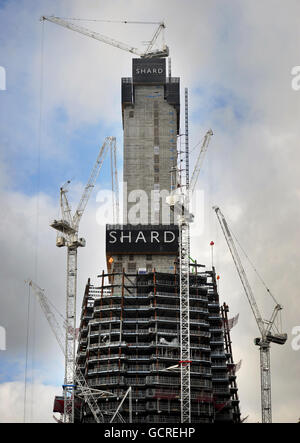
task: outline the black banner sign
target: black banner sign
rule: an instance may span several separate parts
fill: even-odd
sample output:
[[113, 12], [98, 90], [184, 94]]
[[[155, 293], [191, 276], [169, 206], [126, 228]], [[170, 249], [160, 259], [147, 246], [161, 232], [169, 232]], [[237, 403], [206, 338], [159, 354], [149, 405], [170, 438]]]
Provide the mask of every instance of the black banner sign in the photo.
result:
[[178, 241], [179, 233], [178, 229], [175, 225], [167, 226], [142, 226], [140, 227], [124, 225], [123, 229], [115, 229], [112, 227], [107, 227], [106, 232], [106, 252], [110, 254], [120, 254], [124, 253], [137, 254], [153, 254], [157, 253], [164, 254], [177, 254], [178, 250]]
[[133, 70], [132, 75], [134, 84], [143, 84], [147, 83], [154, 84], [164, 84], [166, 81], [166, 62], [165, 58], [156, 58], [152, 59], [133, 59]]

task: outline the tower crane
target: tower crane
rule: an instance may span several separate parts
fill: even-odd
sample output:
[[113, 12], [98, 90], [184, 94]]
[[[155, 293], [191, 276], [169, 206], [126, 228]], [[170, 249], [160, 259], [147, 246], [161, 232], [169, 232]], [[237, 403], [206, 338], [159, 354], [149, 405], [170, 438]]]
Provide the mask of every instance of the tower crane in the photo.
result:
[[[97, 398], [102, 397], [106, 398], [115, 395], [110, 392], [91, 388], [87, 383], [80, 369], [78, 367], [74, 375], [74, 382], [76, 386], [76, 395], [87, 403], [96, 423], [104, 423], [105, 419], [103, 414], [98, 405]], [[51, 329], [55, 336], [58, 344], [63, 354], [65, 355], [64, 338], [64, 332], [53, 311], [55, 310], [63, 320], [63, 326], [66, 330], [67, 326], [66, 321], [53, 305], [45, 294], [44, 290], [39, 287], [36, 283], [29, 279], [28, 284], [33, 290], [38, 300]], [[117, 417], [120, 422], [126, 423], [119, 411], [126, 397], [129, 394], [131, 404], [131, 387], [129, 387], [117, 409], [110, 420], [111, 424]], [[132, 422], [132, 406], [130, 403], [130, 418], [129, 422]], [[75, 338], [76, 335], [76, 330], [71, 331]]]
[[181, 376], [181, 423], [191, 423], [191, 409], [190, 362], [190, 340], [189, 295], [189, 278], [190, 256], [190, 224], [193, 220], [193, 216], [190, 212], [189, 205], [191, 196], [194, 191], [210, 140], [213, 133], [211, 129], [207, 131], [200, 149], [192, 176], [191, 182], [189, 182], [189, 159], [188, 118], [188, 95], [186, 88], [185, 95], [185, 137], [186, 159], [186, 184], [185, 188], [181, 185], [178, 189], [179, 193], [176, 191], [167, 198], [167, 202], [177, 215], [179, 230], [179, 270], [180, 292], [180, 360], [179, 364]]
[[186, 100], [186, 117], [185, 126], [186, 138], [185, 142], [186, 146], [186, 183], [185, 192], [181, 186], [181, 192], [182, 210], [178, 217], [179, 231], [179, 258], [180, 280], [180, 305], [181, 355], [180, 365], [181, 371], [181, 423], [191, 423], [191, 409], [190, 364], [190, 339], [189, 286], [190, 244], [190, 224], [193, 220], [193, 216], [190, 212], [190, 198], [194, 190], [209, 142], [210, 138], [213, 133], [210, 129], [204, 138], [192, 176], [191, 182], [189, 182], [188, 160], [189, 152], [187, 106], [188, 106], [187, 89], [185, 96]]
[[262, 421], [264, 423], [272, 423], [271, 381], [270, 352], [270, 344], [273, 343], [284, 345], [287, 339], [287, 334], [278, 331], [275, 325], [275, 321], [279, 313], [283, 308], [280, 304], [277, 303], [269, 289], [267, 289], [275, 302], [275, 306], [272, 314], [270, 320], [264, 320], [260, 312], [243, 266], [226, 220], [219, 207], [212, 207], [215, 211], [223, 232], [234, 262], [246, 295], [260, 332], [261, 337], [255, 339], [254, 342], [259, 348], [260, 352], [260, 364], [261, 386], [261, 399]]
[[163, 43], [162, 48], [157, 50], [153, 50], [153, 47], [157, 39], [161, 32], [163, 33], [165, 29], [165, 25], [164, 22], [133, 22], [125, 21], [122, 23], [158, 24], [158, 27], [154, 34], [152, 39], [147, 46], [146, 51], [142, 51], [136, 48], [111, 38], [101, 34], [97, 32], [91, 31], [79, 25], [75, 24], [68, 20], [53, 16], [43, 16], [40, 21], [48, 21], [97, 40], [101, 42], [118, 48], [122, 50], [127, 51], [142, 58], [168, 57], [169, 53], [169, 48]]
[[93, 168], [89, 179], [85, 187], [77, 209], [72, 217], [71, 211], [67, 197], [67, 189], [63, 186], [60, 190], [60, 195], [61, 219], [53, 221], [50, 226], [57, 231], [56, 247], [67, 247], [67, 277], [66, 300], [66, 325], [65, 348], [65, 367], [64, 390], [64, 423], [74, 423], [74, 397], [73, 393], [74, 385], [75, 361], [75, 340], [74, 333], [76, 326], [76, 305], [77, 283], [77, 251], [79, 247], [84, 247], [86, 243], [84, 238], [79, 238], [78, 234], [80, 221], [85, 209], [108, 150], [113, 148], [116, 142], [115, 137], [106, 137], [98, 155], [96, 162]]
[[[85, 402], [87, 402], [97, 424], [98, 423], [103, 423], [104, 419], [103, 415], [97, 404], [96, 396], [104, 397], [113, 395], [110, 392], [102, 391], [90, 388], [79, 368], [74, 375], [74, 383], [76, 386], [77, 396], [83, 398]], [[28, 283], [32, 288], [37, 298], [53, 333], [62, 352], [65, 356], [64, 335], [63, 330], [54, 313], [50, 302], [43, 290], [36, 284], [31, 279]], [[73, 331], [69, 331], [75, 338], [76, 332], [74, 329]], [[67, 323], [63, 321], [64, 328], [67, 328]]]

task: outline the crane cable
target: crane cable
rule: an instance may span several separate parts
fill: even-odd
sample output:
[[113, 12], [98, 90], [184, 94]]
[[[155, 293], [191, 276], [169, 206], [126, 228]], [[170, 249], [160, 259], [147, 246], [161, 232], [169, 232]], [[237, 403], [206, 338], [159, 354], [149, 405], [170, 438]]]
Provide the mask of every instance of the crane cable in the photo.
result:
[[271, 297], [276, 305], [278, 304], [278, 303], [267, 285], [258, 271], [252, 261], [247, 254], [236, 236], [232, 230], [231, 226], [230, 229], [230, 231], [235, 240], [251, 266], [253, 269], [255, 273], [265, 288], [267, 292]]
[[96, 22], [108, 23], [112, 23], [135, 24], [145, 24], [156, 25], [162, 23], [160, 22], [144, 21], [140, 21], [120, 20], [114, 20], [94, 19], [88, 19], [78, 18], [62, 17], [58, 17], [63, 20], [77, 21]]
[[[36, 208], [36, 225], [35, 229], [36, 233], [36, 242], [34, 256], [34, 270], [35, 280], [37, 279], [38, 271], [38, 260], [39, 238], [39, 223], [40, 201], [40, 181], [41, 159], [42, 121], [43, 88], [44, 68], [44, 21], [42, 21], [41, 44], [40, 50], [41, 52], [40, 59], [41, 63], [40, 68], [40, 80], [39, 103], [38, 132], [38, 141], [37, 145], [38, 150], [37, 157], [37, 185]], [[29, 348], [30, 324], [31, 294], [29, 286], [28, 304], [27, 307], [27, 320], [26, 343], [25, 369], [24, 392], [24, 413], [23, 419], [25, 424], [26, 416], [27, 388], [28, 380], [28, 370]], [[34, 300], [33, 307], [34, 310], [33, 315], [33, 343], [32, 345], [33, 349], [32, 356], [32, 387], [31, 410], [31, 419], [33, 414], [33, 391], [34, 361], [35, 353], [34, 351], [36, 342], [35, 341], [35, 329], [36, 305]]]
[[30, 310], [30, 304], [31, 298], [30, 287], [29, 285], [28, 293], [27, 312], [26, 339], [26, 349], [25, 364], [25, 368], [24, 389], [24, 395], [23, 416], [23, 420], [25, 424], [26, 416], [26, 411], [27, 391], [27, 381], [28, 361], [29, 340], [29, 330]]

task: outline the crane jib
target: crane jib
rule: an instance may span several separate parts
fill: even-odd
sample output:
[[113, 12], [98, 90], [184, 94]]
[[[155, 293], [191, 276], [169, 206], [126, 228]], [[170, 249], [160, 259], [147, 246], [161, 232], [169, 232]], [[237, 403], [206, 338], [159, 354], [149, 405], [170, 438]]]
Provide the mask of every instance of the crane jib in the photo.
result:
[[54, 23], [60, 26], [64, 27], [73, 31], [97, 40], [101, 42], [118, 48], [122, 50], [126, 51], [144, 58], [159, 57], [166, 57], [170, 54], [168, 48], [165, 44], [161, 49], [155, 50], [151, 50], [155, 43], [161, 31], [164, 31], [165, 26], [163, 23], [159, 23], [159, 26], [147, 48], [145, 52], [141, 51], [136, 48], [119, 41], [112, 38], [78, 25], [70, 21], [68, 21], [59, 17], [51, 16], [44, 16], [40, 18], [42, 22], [47, 21]]

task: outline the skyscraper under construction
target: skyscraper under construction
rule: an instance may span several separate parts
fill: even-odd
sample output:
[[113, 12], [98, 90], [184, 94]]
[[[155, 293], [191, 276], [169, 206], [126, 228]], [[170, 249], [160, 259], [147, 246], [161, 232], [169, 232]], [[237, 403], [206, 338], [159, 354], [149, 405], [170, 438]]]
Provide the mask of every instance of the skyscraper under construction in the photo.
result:
[[[131, 401], [126, 399], [119, 410], [119, 417], [138, 423], [180, 423], [181, 404], [180, 399], [180, 292], [178, 252], [179, 244], [179, 231], [174, 214], [165, 204], [165, 196], [178, 186], [177, 167], [177, 141], [180, 125], [180, 79], [166, 73], [166, 58], [133, 59], [132, 77], [122, 79], [122, 114], [124, 133], [124, 198], [123, 225], [106, 225], [106, 247], [107, 269], [99, 275], [99, 285], [93, 286], [88, 281], [83, 299], [77, 358], [77, 366], [82, 372], [90, 387], [110, 392], [108, 396], [99, 399], [98, 403], [105, 420], [109, 421], [118, 407], [127, 389], [131, 386]], [[193, 263], [190, 268], [189, 287], [190, 313], [190, 363], [191, 383], [191, 422], [240, 422], [240, 415], [235, 372], [230, 341], [230, 327], [227, 316], [228, 309], [226, 305], [220, 306], [215, 269], [206, 270], [205, 266]], [[82, 421], [94, 421], [87, 405], [82, 405], [78, 419]]]

